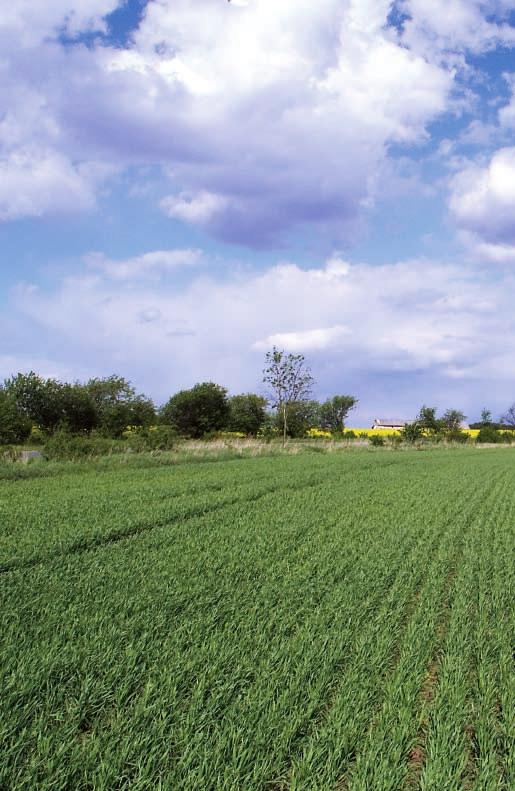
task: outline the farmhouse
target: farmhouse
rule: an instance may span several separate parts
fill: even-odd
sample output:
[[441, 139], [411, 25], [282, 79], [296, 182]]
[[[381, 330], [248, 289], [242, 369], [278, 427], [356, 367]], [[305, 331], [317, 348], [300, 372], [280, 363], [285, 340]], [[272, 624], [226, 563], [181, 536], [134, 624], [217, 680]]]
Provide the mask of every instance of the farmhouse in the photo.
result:
[[371, 429], [379, 429], [398, 430], [402, 430], [406, 424], [412, 422], [407, 420], [396, 418], [398, 419], [388, 419], [378, 418], [374, 420]]

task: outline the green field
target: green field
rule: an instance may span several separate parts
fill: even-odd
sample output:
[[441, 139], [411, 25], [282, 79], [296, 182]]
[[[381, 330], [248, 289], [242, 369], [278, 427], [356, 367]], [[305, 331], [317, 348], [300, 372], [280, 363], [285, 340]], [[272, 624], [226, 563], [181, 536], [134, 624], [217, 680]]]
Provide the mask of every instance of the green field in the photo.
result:
[[291, 791], [513, 790], [515, 786], [515, 680], [513, 662], [515, 614], [515, 452], [511, 450], [438, 450], [314, 453], [170, 466], [154, 463], [57, 467], [38, 477], [0, 481], [1, 646], [0, 651], [0, 790], [165, 789], [172, 791]]

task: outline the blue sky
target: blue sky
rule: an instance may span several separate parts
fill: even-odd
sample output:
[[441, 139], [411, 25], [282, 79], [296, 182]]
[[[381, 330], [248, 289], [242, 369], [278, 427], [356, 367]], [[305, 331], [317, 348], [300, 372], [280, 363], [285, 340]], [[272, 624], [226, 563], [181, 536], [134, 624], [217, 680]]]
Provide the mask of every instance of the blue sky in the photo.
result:
[[360, 399], [353, 422], [364, 426], [376, 416], [412, 416], [423, 403], [463, 409], [472, 421], [485, 405], [498, 415], [515, 400], [515, 276], [515, 0], [320, 0], [315, 4], [306, 0], [128, 0], [20, 0], [0, 18], [0, 378], [26, 369], [69, 380], [121, 372], [159, 403], [180, 388], [211, 378], [235, 392], [260, 390], [264, 354], [273, 344], [305, 355], [317, 380], [316, 397], [351, 392]]

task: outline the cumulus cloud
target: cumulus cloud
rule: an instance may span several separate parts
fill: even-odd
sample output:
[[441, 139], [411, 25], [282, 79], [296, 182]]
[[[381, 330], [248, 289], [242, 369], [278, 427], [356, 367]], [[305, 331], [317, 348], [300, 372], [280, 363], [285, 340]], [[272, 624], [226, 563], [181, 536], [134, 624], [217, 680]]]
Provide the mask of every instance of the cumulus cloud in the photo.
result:
[[194, 249], [176, 249], [172, 250], [160, 250], [150, 252], [124, 260], [111, 260], [101, 253], [90, 253], [85, 258], [87, 265], [94, 270], [98, 270], [111, 279], [126, 281], [149, 277], [156, 278], [167, 272], [174, 271], [180, 268], [195, 266], [202, 260], [202, 251]]
[[515, 30], [509, 23], [509, 13], [515, 6], [512, 0], [497, 2], [484, 2], [484, 0], [402, 0], [397, 4], [400, 11], [405, 15], [403, 40], [410, 46], [425, 53], [428, 57], [449, 59], [454, 54], [468, 51], [479, 53], [489, 50], [499, 44], [512, 45], [515, 41]]
[[269, 336], [265, 339], [254, 344], [254, 348], [263, 350], [267, 350], [274, 346], [284, 349], [291, 352], [304, 352], [314, 350], [324, 350], [333, 346], [337, 346], [346, 335], [350, 334], [349, 328], [341, 325], [330, 327], [318, 328], [296, 332], [287, 332], [274, 334]]
[[465, 239], [478, 253], [494, 261], [512, 261], [515, 255], [515, 147], [506, 147], [497, 151], [486, 164], [470, 162], [453, 177], [451, 184], [451, 192], [449, 202], [450, 211], [459, 228], [466, 232]]
[[[20, 0], [1, 13], [0, 34], [3, 56], [0, 66], [0, 100], [7, 111], [0, 125], [0, 159], [11, 190], [20, 193], [20, 200], [3, 201], [2, 218], [13, 219], [66, 207], [83, 211], [95, 205], [95, 196], [111, 174], [135, 165], [161, 166], [171, 185], [155, 208], [170, 217], [211, 232], [222, 239], [261, 246], [274, 242], [282, 233], [309, 225], [348, 239], [361, 213], [383, 197], [378, 173], [384, 173], [391, 144], [416, 144], [427, 140], [429, 124], [453, 107], [457, 68], [464, 65], [464, 52], [482, 52], [497, 44], [513, 44], [514, 34], [507, 21], [512, 2], [496, 2], [492, 7], [477, 0], [325, 0], [315, 3], [308, 0], [254, 0], [244, 3], [203, 0], [150, 0], [128, 46], [109, 46], [104, 39], [89, 49], [80, 44], [64, 48], [56, 35], [62, 30], [69, 36], [106, 27], [106, 16], [120, 4], [120, 0], [57, 0], [51, 2]], [[104, 178], [87, 178], [84, 173], [103, 164]], [[504, 108], [504, 123], [509, 123], [510, 108]], [[403, 23], [394, 25], [394, 10]]]
[[38, 43], [48, 36], [63, 32], [73, 36], [81, 32], [94, 30], [101, 31], [105, 30], [105, 16], [114, 11], [124, 0], [50, 0], [16, 0], [16, 2], [4, 3], [0, 17], [0, 38], [3, 32], [10, 36], [15, 32], [17, 36], [17, 44], [23, 46], [30, 46]]
[[[349, 264], [336, 255], [323, 266], [305, 270], [293, 263], [280, 263], [261, 272], [239, 272], [223, 283], [192, 269], [192, 278], [180, 287], [133, 279], [115, 281], [102, 270], [64, 279], [51, 291], [20, 285], [13, 297], [14, 307], [40, 348], [56, 348], [56, 366], [78, 359], [88, 374], [108, 373], [114, 368], [123, 371], [159, 399], [198, 380], [212, 379], [228, 385], [233, 392], [260, 388], [263, 352], [274, 344], [292, 351], [305, 353], [316, 374], [319, 395], [354, 389], [372, 404], [386, 408], [385, 385], [398, 401], [411, 399], [413, 411], [423, 401], [452, 391], [452, 382], [472, 381], [471, 390], [476, 391], [496, 376], [502, 393], [502, 381], [515, 365], [515, 354], [505, 342], [514, 331], [511, 298], [515, 281], [509, 270], [495, 283], [482, 270], [422, 260], [376, 266]], [[464, 407], [474, 393], [463, 389]], [[67, 339], [64, 351], [55, 340]], [[418, 394], [420, 381], [424, 382], [425, 394]]]
[[[99, 160], [117, 168], [150, 164], [162, 166], [170, 180], [170, 191], [159, 204], [166, 215], [206, 229], [222, 238], [257, 245], [267, 244], [283, 232], [305, 223], [325, 228], [328, 224], [345, 235], [358, 215], [375, 197], [376, 175], [391, 143], [413, 143], [426, 139], [428, 123], [445, 111], [455, 75], [397, 39], [387, 24], [391, 3], [387, 0], [323, 0], [319, 3], [255, 0], [240, 8], [210, 0], [151, 0], [129, 47], [117, 48], [100, 44], [89, 50], [79, 45], [65, 51], [55, 39], [28, 42], [24, 51], [12, 45], [19, 27], [28, 27], [28, 4], [15, 5], [3, 23], [6, 59], [4, 85], [8, 85], [9, 128], [3, 143], [3, 158], [19, 156], [37, 141], [51, 157], [62, 156], [71, 168]], [[48, 32], [66, 24], [70, 31], [100, 26], [102, 17], [116, 6], [115, 0], [60, 0], [49, 8], [39, 2], [34, 9], [36, 27]], [[79, 194], [75, 202], [79, 210], [90, 204]], [[36, 108], [32, 118], [27, 118], [27, 107]], [[19, 208], [5, 216], [20, 216]]]
[[227, 199], [223, 197], [209, 192], [202, 191], [194, 195], [189, 195], [185, 193], [181, 193], [178, 195], [171, 195], [163, 198], [160, 204], [162, 209], [167, 216], [201, 226], [207, 225], [212, 221], [214, 217], [225, 209], [227, 205]]
[[54, 151], [22, 148], [13, 152], [7, 157], [0, 157], [0, 221], [17, 219], [21, 217], [38, 216], [54, 212], [63, 213], [91, 210], [96, 204], [96, 189], [100, 175], [106, 172], [102, 165], [99, 169], [74, 164], [65, 157]]

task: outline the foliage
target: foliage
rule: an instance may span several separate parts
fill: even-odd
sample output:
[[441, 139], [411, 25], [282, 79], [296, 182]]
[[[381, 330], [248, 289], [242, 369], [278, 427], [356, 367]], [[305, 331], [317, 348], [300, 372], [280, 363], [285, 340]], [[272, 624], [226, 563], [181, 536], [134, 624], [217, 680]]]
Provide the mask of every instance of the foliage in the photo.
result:
[[36, 425], [32, 425], [30, 431], [28, 438], [28, 443], [31, 445], [39, 445], [44, 444], [46, 438], [45, 434], [40, 427]]
[[[288, 403], [285, 407], [287, 422], [287, 436], [291, 438], [300, 438], [305, 437], [310, 427], [317, 427], [319, 420], [319, 403], [314, 400], [302, 400]], [[283, 416], [279, 411], [275, 417], [277, 427], [279, 431], [283, 431]]]
[[53, 432], [64, 420], [63, 404], [61, 398], [61, 385], [56, 379], [44, 379], [32, 371], [27, 374], [20, 373], [5, 380], [4, 385], [5, 391], [15, 402], [18, 408], [26, 417], [30, 421], [41, 427], [44, 431]]
[[266, 399], [258, 395], [249, 393], [234, 396], [229, 399], [229, 415], [227, 425], [228, 430], [234, 432], [240, 432], [246, 435], [256, 436], [266, 420]]
[[431, 436], [440, 432], [442, 426], [436, 415], [436, 407], [421, 406], [421, 408], [415, 422], [417, 423], [425, 435]]
[[505, 426], [515, 427], [515, 402], [508, 409], [500, 418], [502, 424], [507, 425]]
[[14, 400], [6, 390], [0, 388], [0, 445], [20, 444], [29, 436], [31, 428], [30, 420], [21, 412]]
[[263, 381], [270, 389], [270, 403], [280, 416], [282, 424], [283, 444], [285, 443], [288, 431], [288, 409], [293, 402], [298, 404], [309, 399], [313, 385], [314, 380], [302, 354], [287, 353], [278, 349], [274, 346], [272, 350], [265, 355], [265, 367], [263, 371]]
[[371, 434], [368, 438], [371, 445], [375, 447], [383, 447], [385, 444], [385, 438], [376, 434]]
[[410, 423], [406, 423], [404, 427], [401, 432], [401, 436], [404, 441], [408, 443], [412, 444], [422, 439], [424, 431], [419, 421], [417, 420]]
[[156, 414], [154, 405], [150, 399], [141, 394], [137, 394], [130, 382], [118, 375], [113, 375], [103, 378], [94, 378], [89, 380], [84, 387], [95, 405], [99, 430], [106, 436], [113, 437], [121, 437], [127, 425], [148, 427], [156, 422]]
[[136, 396], [133, 400], [123, 401], [106, 405], [101, 414], [99, 425], [100, 430], [105, 436], [112, 437], [121, 437], [123, 433], [128, 425], [147, 428], [156, 422], [156, 415], [154, 406], [152, 402], [144, 396]]
[[82, 435], [73, 434], [64, 428], [55, 432], [46, 440], [43, 452], [46, 459], [51, 460], [72, 460], [125, 452], [127, 448], [124, 444], [112, 439], [100, 436]]
[[212, 382], [205, 382], [195, 385], [191, 390], [183, 390], [172, 396], [161, 411], [161, 417], [164, 422], [173, 426], [181, 435], [198, 438], [210, 432], [216, 431], [226, 428], [229, 419], [230, 409], [226, 389]]
[[267, 413], [264, 421], [257, 434], [257, 439], [263, 439], [266, 441], [270, 441], [279, 437], [281, 433], [277, 423], [277, 416], [269, 413]]
[[155, 410], [151, 401], [144, 396], [136, 394], [134, 388], [123, 377], [113, 376], [102, 379], [92, 379], [84, 385], [77, 383], [63, 383], [53, 379], [45, 379], [32, 372], [26, 374], [18, 374], [5, 381], [5, 389], [26, 417], [43, 432], [50, 435], [58, 429], [66, 429], [74, 433], [88, 432], [98, 428], [105, 436], [120, 437], [127, 424], [148, 425], [155, 421]]
[[503, 441], [503, 437], [501, 433], [492, 425], [484, 424], [480, 430], [476, 438], [476, 443], [500, 443]]
[[313, 439], [332, 439], [333, 434], [332, 436], [331, 432], [326, 430], [315, 427], [311, 427], [306, 433], [306, 437]]
[[481, 426], [488, 426], [492, 424], [492, 415], [491, 411], [485, 408], [481, 411]]
[[350, 395], [336, 395], [320, 405], [320, 426], [334, 433], [343, 431], [345, 427], [345, 421], [350, 411], [355, 408], [356, 404], [358, 403], [358, 399]]
[[461, 411], [453, 409], [447, 409], [440, 420], [440, 425], [444, 432], [453, 433], [457, 432], [461, 430], [461, 425], [464, 421], [466, 416]]

